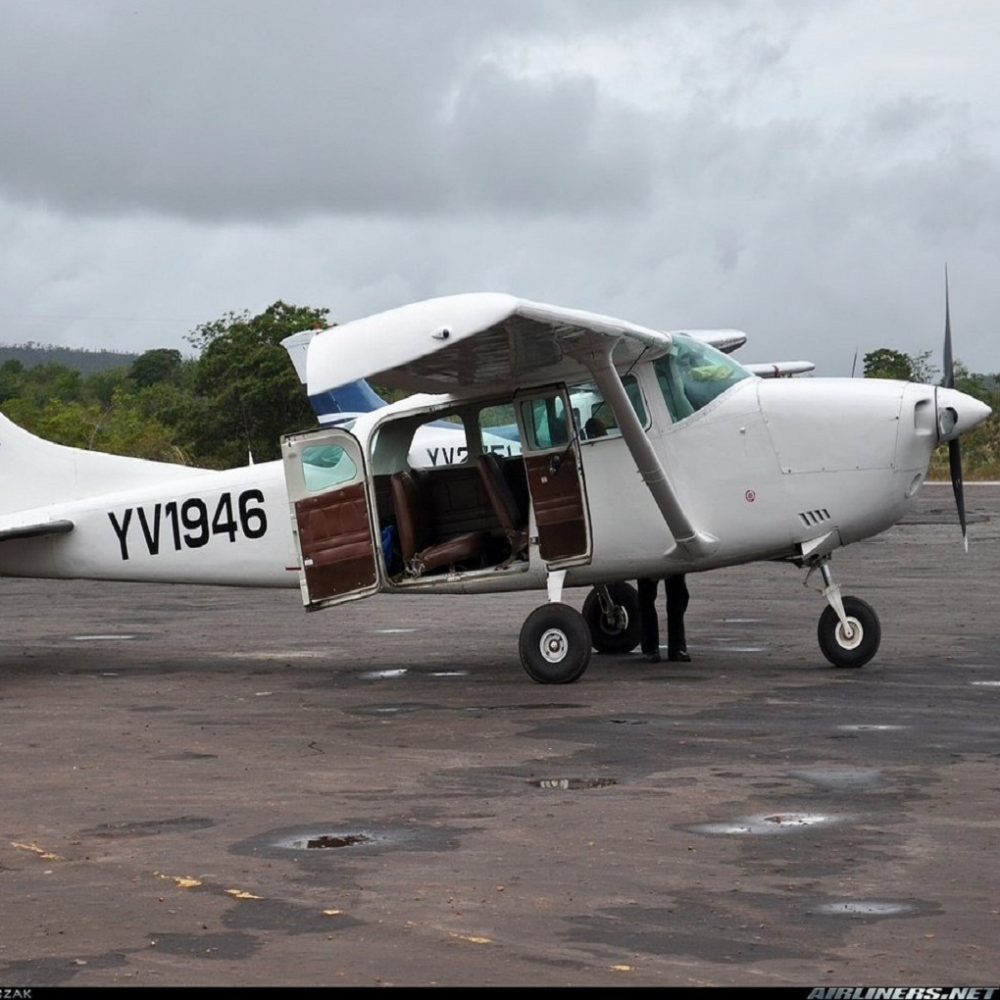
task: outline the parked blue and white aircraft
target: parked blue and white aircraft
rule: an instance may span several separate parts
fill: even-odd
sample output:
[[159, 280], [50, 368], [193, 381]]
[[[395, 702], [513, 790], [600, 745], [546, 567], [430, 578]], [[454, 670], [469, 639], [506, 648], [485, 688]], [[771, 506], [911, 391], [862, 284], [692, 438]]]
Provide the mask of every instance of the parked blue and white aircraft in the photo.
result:
[[[958, 438], [989, 416], [989, 407], [953, 388], [869, 379], [763, 379], [721, 351], [743, 334], [664, 332], [600, 315], [489, 292], [427, 300], [331, 328], [310, 338], [299, 358], [310, 399], [366, 377], [416, 394], [387, 406], [355, 403], [349, 430], [335, 416], [324, 426], [285, 437], [282, 461], [219, 472], [87, 452], [44, 442], [0, 416], [0, 575], [299, 587], [306, 609], [325, 608], [378, 593], [438, 595], [540, 589], [549, 597], [523, 624], [519, 645], [522, 664], [533, 679], [547, 684], [574, 681], [585, 671], [592, 650], [632, 650], [638, 639], [634, 591], [615, 581], [702, 571], [757, 560], [781, 560], [822, 576], [827, 606], [820, 617], [820, 648], [835, 666], [861, 666], [877, 652], [881, 631], [875, 612], [862, 600], [842, 595], [829, 570], [836, 549], [884, 530], [904, 516], [920, 489], [935, 445], [948, 441], [964, 533]], [[445, 431], [463, 443], [438, 464], [423, 442]], [[582, 614], [561, 599], [571, 587], [592, 587]], [[946, 326], [946, 376], [950, 374], [950, 330]]]

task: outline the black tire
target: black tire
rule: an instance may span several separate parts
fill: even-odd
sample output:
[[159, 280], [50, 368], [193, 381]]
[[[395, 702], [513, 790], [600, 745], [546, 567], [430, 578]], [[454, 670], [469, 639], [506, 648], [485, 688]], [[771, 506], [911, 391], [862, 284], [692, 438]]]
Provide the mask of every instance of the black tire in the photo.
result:
[[606, 586], [612, 601], [624, 618], [623, 622], [609, 621], [602, 612], [600, 600], [596, 590], [591, 590], [584, 602], [582, 612], [590, 631], [592, 644], [599, 653], [621, 654], [631, 652], [639, 645], [641, 637], [638, 597], [636, 589], [628, 583], [613, 583]]
[[573, 608], [561, 603], [550, 603], [534, 610], [525, 621], [520, 633], [519, 648], [522, 665], [532, 679], [542, 684], [561, 684], [575, 682], [586, 671], [591, 655], [591, 638], [589, 629], [582, 615]]
[[855, 668], [863, 666], [873, 658], [879, 649], [881, 634], [879, 618], [871, 606], [859, 598], [848, 596], [843, 598], [844, 611], [852, 627], [861, 631], [850, 639], [845, 639], [839, 618], [832, 607], [826, 607], [820, 617], [818, 627], [818, 641], [823, 654], [834, 666]]

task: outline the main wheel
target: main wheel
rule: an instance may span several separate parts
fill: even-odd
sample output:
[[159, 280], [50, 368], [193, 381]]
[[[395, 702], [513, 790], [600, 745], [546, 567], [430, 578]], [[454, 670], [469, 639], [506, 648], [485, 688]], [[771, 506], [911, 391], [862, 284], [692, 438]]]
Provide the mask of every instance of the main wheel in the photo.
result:
[[626, 583], [614, 583], [606, 586], [614, 608], [610, 617], [603, 612], [597, 589], [591, 590], [584, 602], [582, 613], [589, 628], [593, 647], [600, 653], [629, 653], [640, 643], [640, 623], [638, 597], [634, 587]]
[[591, 635], [583, 616], [573, 608], [561, 603], [551, 603], [537, 608], [528, 616], [520, 632], [519, 649], [522, 665], [531, 678], [539, 683], [552, 684], [571, 683], [582, 675], [589, 663], [591, 652]]
[[849, 596], [843, 598], [844, 609], [851, 632], [847, 633], [833, 608], [826, 607], [820, 617], [818, 627], [818, 639], [821, 650], [829, 661], [836, 667], [861, 667], [870, 661], [878, 651], [881, 637], [881, 629], [878, 616], [870, 605], [859, 598]]

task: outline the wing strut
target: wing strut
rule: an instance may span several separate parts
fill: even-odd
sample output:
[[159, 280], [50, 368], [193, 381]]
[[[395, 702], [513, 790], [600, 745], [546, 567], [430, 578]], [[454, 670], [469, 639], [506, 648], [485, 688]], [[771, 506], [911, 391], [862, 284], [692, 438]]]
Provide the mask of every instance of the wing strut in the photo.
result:
[[599, 388], [615, 415], [624, 440], [643, 479], [675, 540], [675, 549], [692, 559], [708, 555], [718, 547], [718, 539], [696, 528], [683, 508], [649, 439], [628, 397], [620, 377], [611, 361], [611, 348], [604, 350], [596, 350], [584, 359]]

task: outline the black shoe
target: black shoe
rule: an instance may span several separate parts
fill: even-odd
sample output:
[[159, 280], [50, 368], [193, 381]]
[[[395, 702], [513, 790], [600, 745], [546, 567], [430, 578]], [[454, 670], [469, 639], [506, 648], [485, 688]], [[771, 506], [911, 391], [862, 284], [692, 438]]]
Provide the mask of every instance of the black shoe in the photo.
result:
[[668, 657], [669, 661], [674, 662], [691, 662], [691, 657], [686, 649], [680, 649], [669, 652]]
[[643, 652], [643, 658], [649, 662], [661, 662], [662, 658], [658, 649], [650, 652]]

